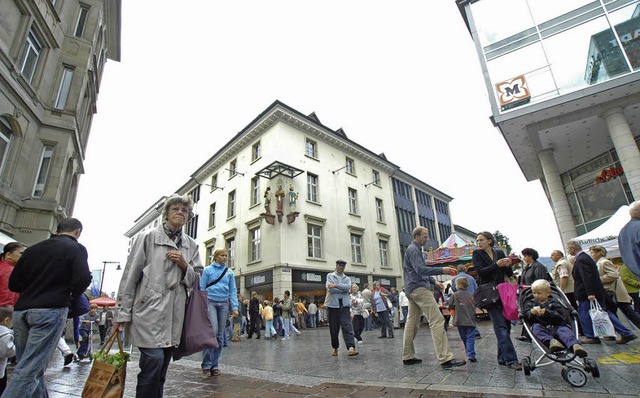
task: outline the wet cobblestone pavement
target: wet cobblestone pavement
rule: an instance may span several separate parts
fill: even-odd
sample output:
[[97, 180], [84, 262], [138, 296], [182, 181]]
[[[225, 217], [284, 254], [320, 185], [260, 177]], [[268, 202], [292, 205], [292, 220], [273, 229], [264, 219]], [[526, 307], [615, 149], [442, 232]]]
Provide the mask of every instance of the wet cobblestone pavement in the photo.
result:
[[[396, 339], [378, 339], [379, 330], [363, 332], [364, 345], [357, 347], [361, 355], [349, 357], [343, 345], [337, 357], [331, 357], [328, 328], [303, 329], [300, 337], [285, 341], [270, 339], [244, 339], [225, 348], [221, 358], [221, 377], [203, 377], [200, 367], [200, 354], [195, 355], [170, 364], [164, 397], [364, 397], [581, 397], [638, 397], [640, 389], [638, 373], [640, 361], [640, 344], [637, 340], [625, 345], [618, 345], [613, 342], [585, 346], [590, 358], [597, 359], [601, 377], [593, 378], [590, 374], [584, 388], [573, 387], [562, 378], [560, 363], [533, 370], [529, 376], [497, 364], [495, 358], [496, 342], [489, 321], [481, 321], [479, 325], [483, 338], [476, 341], [477, 362], [456, 368], [443, 370], [436, 361], [428, 325], [423, 325], [416, 338], [416, 354], [424, 363], [405, 367], [401, 361], [402, 341], [402, 330], [395, 330]], [[87, 360], [62, 368], [62, 358], [57, 351], [45, 374], [51, 398], [79, 397], [91, 365]], [[128, 369], [125, 397], [134, 397], [139, 355], [134, 348]], [[535, 361], [541, 353], [531, 344], [514, 340], [520, 359], [530, 355]], [[464, 349], [456, 330], [452, 327], [447, 334], [456, 358], [464, 359]], [[512, 337], [519, 335], [520, 325], [512, 329]]]

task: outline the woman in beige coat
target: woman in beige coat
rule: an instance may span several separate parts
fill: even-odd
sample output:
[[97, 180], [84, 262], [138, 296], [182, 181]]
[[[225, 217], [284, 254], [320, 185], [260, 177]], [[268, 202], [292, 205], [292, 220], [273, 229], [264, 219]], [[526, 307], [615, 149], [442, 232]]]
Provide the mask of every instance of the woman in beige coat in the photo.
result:
[[162, 213], [163, 223], [156, 228], [142, 234], [134, 240], [120, 284], [114, 314], [112, 332], [125, 330], [127, 341], [139, 348], [141, 354], [139, 363], [140, 371], [136, 388], [136, 398], [151, 398], [162, 397], [166, 375], [173, 351], [180, 341], [184, 318], [187, 289], [191, 289], [195, 276], [195, 269], [202, 269], [197, 244], [192, 238], [182, 233], [182, 228], [193, 215], [193, 204], [190, 198], [177, 195], [173, 195], [165, 201]]
[[627, 292], [618, 270], [612, 262], [605, 258], [607, 251], [603, 246], [595, 245], [589, 248], [592, 257], [596, 261], [600, 277], [606, 291], [611, 291], [615, 292], [616, 305], [610, 304], [607, 299], [607, 306], [614, 306], [618, 308], [609, 308], [610, 311], [617, 315], [617, 309], [620, 309], [625, 315], [636, 327], [640, 328], [640, 314], [636, 312], [631, 304], [632, 300]]

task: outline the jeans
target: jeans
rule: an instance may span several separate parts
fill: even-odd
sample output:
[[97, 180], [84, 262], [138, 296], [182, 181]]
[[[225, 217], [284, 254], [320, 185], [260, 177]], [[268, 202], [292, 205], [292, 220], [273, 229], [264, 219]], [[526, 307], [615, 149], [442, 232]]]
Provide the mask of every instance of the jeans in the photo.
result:
[[45, 370], [55, 350], [66, 322], [68, 308], [59, 308], [33, 309], [14, 312], [13, 317], [14, 340], [16, 355], [18, 361], [11, 378], [3, 395], [4, 398], [48, 397], [44, 375]]
[[379, 321], [381, 325], [381, 336], [384, 337], [393, 337], [394, 335], [392, 322], [389, 316], [390, 315], [388, 309], [383, 311], [378, 311], [377, 313]]
[[409, 309], [404, 331], [402, 360], [406, 360], [415, 358], [415, 354], [414, 339], [420, 327], [420, 320], [421, 314], [425, 314], [428, 320], [431, 331], [432, 340], [437, 358], [440, 363], [446, 362], [454, 358], [453, 354], [449, 345], [448, 337], [444, 329], [444, 319], [435, 300], [433, 291], [423, 287], [419, 287], [406, 296], [409, 300]]
[[278, 335], [280, 336], [284, 336], [284, 325], [282, 316], [275, 316], [274, 314], [273, 324], [274, 322], [274, 328], [275, 328]]
[[289, 338], [289, 333], [290, 331], [297, 335], [301, 334], [300, 333], [296, 327], [294, 325], [292, 321], [292, 318], [283, 318], [284, 324], [284, 328], [285, 338]]
[[229, 305], [227, 301], [213, 301], [209, 300], [208, 303], [209, 318], [218, 342], [218, 348], [212, 349], [205, 349], [203, 352], [203, 360], [201, 366], [202, 370], [213, 369], [217, 369], [219, 360], [221, 354], [223, 343], [223, 337], [226, 321], [228, 319]]
[[137, 377], [136, 398], [162, 398], [163, 394], [164, 385], [169, 364], [171, 360], [174, 347], [162, 348], [146, 348], [138, 347], [140, 354], [139, 366], [141, 370]]
[[640, 329], [640, 313], [636, 312], [631, 303], [617, 302], [617, 308], [621, 310], [630, 322], [638, 328]]
[[475, 336], [476, 326], [458, 326], [457, 328], [462, 341], [464, 343], [466, 354], [468, 359], [472, 359], [476, 358], [475, 347]]
[[[578, 305], [578, 316], [582, 331], [585, 337], [592, 339], [595, 337], [593, 330], [593, 325], [589, 314], [590, 306], [590, 300], [579, 300]], [[623, 325], [620, 321], [612, 312], [607, 310], [612, 324], [616, 332], [622, 336], [627, 337], [633, 335], [633, 333]], [[599, 299], [598, 302], [603, 309], [606, 309], [604, 299]]]
[[312, 328], [316, 328], [317, 324], [317, 313], [315, 314], [309, 314], [310, 326]]
[[502, 314], [502, 309], [498, 306], [490, 306], [486, 309], [492, 322], [495, 335], [497, 339], [497, 358], [498, 362], [508, 365], [519, 363], [516, 351], [510, 336], [510, 321], [507, 321]]
[[365, 319], [365, 331], [372, 331], [373, 329], [373, 315], [372, 315], [370, 310], [369, 310], [371, 315]]
[[348, 307], [333, 308], [329, 307], [328, 310], [328, 318], [332, 349], [339, 349], [339, 339], [338, 337], [340, 329], [342, 329], [343, 340], [347, 349], [356, 347], [355, 346], [353, 331], [350, 314], [350, 308]]
[[361, 315], [354, 315], [352, 321], [353, 330], [355, 339], [358, 341], [362, 341], [362, 339], [361, 334], [364, 328], [365, 322], [365, 318]]
[[408, 310], [408, 306], [402, 306], [401, 308], [403, 316], [403, 319], [401, 323], [406, 324], [407, 320]]
[[[575, 336], [574, 331], [567, 325], [559, 325], [556, 329], [555, 335], [557, 335], [557, 339], [561, 341], [567, 348], [570, 348], [577, 344], [580, 344], [578, 340]], [[552, 339], [556, 338], [548, 329], [540, 324], [537, 323], [532, 325], [532, 332], [537, 339], [545, 343], [547, 343]]]
[[273, 325], [273, 320], [265, 320], [265, 335], [268, 339], [269, 338], [273, 336], [277, 336], [276, 331]]
[[80, 333], [81, 340], [80, 345], [77, 351], [77, 355], [80, 356], [85, 356], [88, 354], [89, 350], [89, 342], [92, 337], [92, 336], [89, 330], [85, 329], [80, 329], [79, 333]]

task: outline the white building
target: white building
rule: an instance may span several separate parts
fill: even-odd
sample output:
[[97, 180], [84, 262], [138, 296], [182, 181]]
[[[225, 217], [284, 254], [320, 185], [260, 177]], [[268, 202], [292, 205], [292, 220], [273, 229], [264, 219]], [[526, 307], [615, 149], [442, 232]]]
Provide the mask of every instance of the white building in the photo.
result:
[[[348, 261], [347, 273], [359, 286], [377, 280], [387, 287], [400, 285], [403, 249], [411, 242], [411, 230], [418, 224], [428, 227], [434, 237], [431, 246], [435, 246], [452, 231], [448, 205], [452, 198], [402, 171], [382, 155], [376, 154], [349, 139], [343, 129], [333, 130], [323, 125], [315, 114], [304, 115], [277, 100], [205, 162], [176, 193], [193, 195], [196, 215], [185, 227], [185, 231], [201, 244], [203, 261], [208, 264], [215, 248], [226, 247], [229, 252], [228, 265], [234, 269], [240, 293], [258, 291], [263, 298], [281, 297], [285, 289], [298, 296], [311, 299], [324, 297], [326, 274], [334, 270], [336, 260], [341, 259]], [[160, 198], [135, 223], [125, 235], [133, 239], [140, 232], [158, 225], [161, 207], [165, 198]], [[268, 212], [265, 206], [267, 188], [272, 193]], [[282, 211], [278, 211], [278, 192], [281, 187]], [[293, 207], [289, 190], [297, 196]]]

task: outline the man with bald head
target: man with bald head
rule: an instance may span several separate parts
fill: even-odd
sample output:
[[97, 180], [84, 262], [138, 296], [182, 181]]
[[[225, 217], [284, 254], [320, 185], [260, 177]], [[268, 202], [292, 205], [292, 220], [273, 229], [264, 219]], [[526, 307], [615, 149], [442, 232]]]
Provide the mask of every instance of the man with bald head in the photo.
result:
[[630, 209], [629, 211], [631, 218], [629, 222], [622, 228], [618, 237], [618, 243], [622, 259], [624, 263], [632, 272], [639, 281], [640, 279], [640, 201], [636, 201], [630, 205]]

